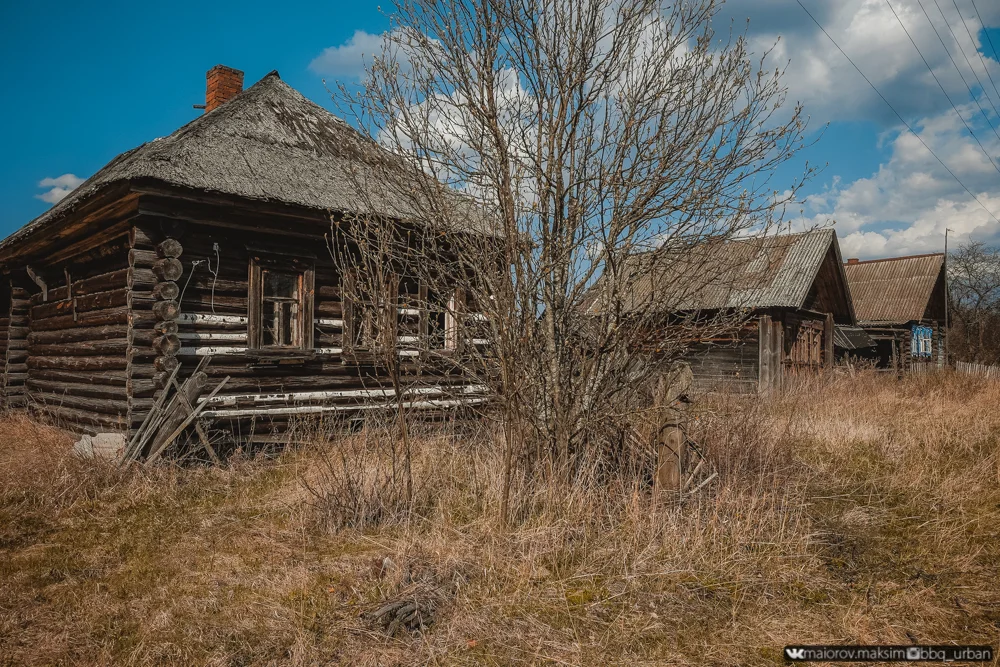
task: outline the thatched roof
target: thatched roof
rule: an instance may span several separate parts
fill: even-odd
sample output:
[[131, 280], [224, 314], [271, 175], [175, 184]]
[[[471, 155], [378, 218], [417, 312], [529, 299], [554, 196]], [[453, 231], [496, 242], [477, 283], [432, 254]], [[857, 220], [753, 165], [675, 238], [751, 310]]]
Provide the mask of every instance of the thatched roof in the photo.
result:
[[636, 312], [669, 312], [744, 309], [789, 308], [794, 309], [813, 308], [817, 300], [825, 301], [840, 322], [852, 322], [854, 318], [844, 276], [836, 234], [831, 228], [801, 233], [719, 241], [708, 240], [681, 247], [666, 246], [633, 256], [624, 269], [633, 276], [630, 292], [625, 299], [627, 307]]
[[[165, 138], [156, 139], [118, 156], [55, 206], [0, 243], [1, 249], [36, 231], [55, 222], [104, 189], [123, 182], [151, 179], [170, 185], [270, 202], [279, 202], [332, 212], [372, 213], [405, 220], [420, 220], [419, 207], [415, 205], [418, 189], [406, 186], [417, 181], [395, 156], [365, 138], [339, 118], [309, 100], [281, 80], [276, 70], [221, 106], [193, 120]], [[486, 232], [483, 216], [474, 214], [465, 217], [467, 231]]]

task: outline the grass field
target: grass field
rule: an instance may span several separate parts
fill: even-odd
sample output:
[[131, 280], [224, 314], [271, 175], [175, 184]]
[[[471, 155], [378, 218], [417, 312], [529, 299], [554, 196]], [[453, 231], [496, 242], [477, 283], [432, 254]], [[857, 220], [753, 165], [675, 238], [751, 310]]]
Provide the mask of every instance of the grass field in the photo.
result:
[[[487, 441], [467, 435], [422, 433], [415, 447], [415, 512], [398, 513], [376, 474], [385, 467], [371, 438], [361, 434], [328, 443], [322, 436], [273, 460], [236, 461], [224, 468], [129, 470], [69, 456], [70, 438], [18, 415], [0, 420], [0, 664], [390, 665], [395, 664], [666, 664], [727, 665], [782, 664], [781, 647], [788, 643], [1000, 643], [1000, 386], [950, 374], [896, 380], [865, 375], [825, 380], [763, 402], [722, 396], [696, 404], [692, 432], [719, 473], [714, 482], [686, 501], [652, 504], [645, 491], [621, 485], [588, 489], [518, 488], [514, 524], [503, 528], [497, 519], [500, 459]], [[434, 620], [424, 633], [386, 633], [363, 615], [389, 601], [413, 597], [427, 601]], [[362, 483], [347, 489], [345, 472]]]

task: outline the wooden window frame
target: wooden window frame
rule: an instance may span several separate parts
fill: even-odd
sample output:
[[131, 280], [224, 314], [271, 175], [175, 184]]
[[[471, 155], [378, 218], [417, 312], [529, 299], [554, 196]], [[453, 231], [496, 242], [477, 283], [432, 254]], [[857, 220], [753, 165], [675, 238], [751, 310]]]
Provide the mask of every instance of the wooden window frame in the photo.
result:
[[[359, 304], [357, 269], [350, 269], [342, 274], [342, 285], [341, 289], [343, 326], [342, 345], [342, 357], [344, 361], [357, 361], [374, 359], [376, 355], [385, 354], [389, 346], [398, 348], [396, 337], [397, 325], [398, 277], [392, 273], [388, 284], [397, 286], [387, 296], [379, 314], [377, 302], [370, 295]], [[356, 343], [359, 314], [366, 304], [375, 311], [376, 322], [380, 322], [375, 338], [378, 342], [377, 346], [369, 345], [360, 345]]]
[[[313, 354], [314, 343], [315, 275], [315, 259], [298, 257], [287, 255], [251, 252], [249, 268], [248, 313], [248, 350], [256, 355], [282, 357]], [[263, 274], [264, 270], [299, 274], [299, 307], [300, 315], [299, 346], [262, 346], [263, 335], [262, 316], [264, 299], [263, 288]]]

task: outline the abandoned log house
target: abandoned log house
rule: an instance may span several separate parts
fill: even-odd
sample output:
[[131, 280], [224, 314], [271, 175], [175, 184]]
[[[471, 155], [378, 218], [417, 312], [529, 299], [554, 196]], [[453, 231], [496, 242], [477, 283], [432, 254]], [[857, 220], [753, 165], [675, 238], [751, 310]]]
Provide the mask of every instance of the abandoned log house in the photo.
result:
[[[851, 326], [856, 321], [836, 235], [831, 228], [802, 233], [699, 243], [679, 253], [666, 247], [636, 256], [637, 277], [630, 299], [632, 310], [647, 309], [670, 316], [662, 326], [685, 326], [693, 332], [683, 356], [693, 371], [696, 390], [726, 389], [751, 393], [781, 386], [784, 377], [831, 366], [834, 362], [834, 333], [836, 325]], [[727, 321], [734, 324], [718, 326], [704, 325], [699, 333], [697, 322]]]
[[945, 258], [943, 253], [870, 260], [849, 259], [845, 268], [859, 323], [876, 345], [858, 352], [859, 357], [872, 361], [877, 368], [901, 371], [918, 371], [941, 367], [945, 364], [946, 308], [945, 285]]
[[[0, 343], [4, 356], [2, 395], [6, 407], [32, 406], [74, 433], [133, 433], [143, 421], [172, 371], [180, 365], [182, 377], [207, 357], [209, 381], [231, 378], [200, 414], [244, 442], [273, 440], [297, 414], [359, 414], [392, 404], [396, 392], [385, 381], [385, 370], [366, 353], [362, 329], [371, 321], [372, 301], [344, 302], [341, 277], [328, 247], [332, 217], [359, 212], [374, 199], [363, 192], [368, 161], [385, 159], [384, 152], [338, 118], [303, 97], [272, 72], [243, 92], [243, 73], [220, 65], [208, 71], [205, 113], [173, 133], [118, 156], [51, 209], [1, 242]], [[392, 338], [406, 377], [408, 408], [442, 409], [474, 401], [475, 388], [447, 364], [417, 363], [459, 351], [454, 298], [443, 294], [436, 305], [417, 299], [423, 287], [402, 279], [392, 310]], [[413, 208], [407, 200], [385, 190], [374, 214], [393, 221], [413, 221]]]

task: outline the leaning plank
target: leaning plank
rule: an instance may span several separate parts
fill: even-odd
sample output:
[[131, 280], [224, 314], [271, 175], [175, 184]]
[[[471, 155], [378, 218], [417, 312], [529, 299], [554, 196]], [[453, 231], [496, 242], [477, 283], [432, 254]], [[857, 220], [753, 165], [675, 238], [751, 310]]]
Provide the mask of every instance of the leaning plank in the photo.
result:
[[[146, 464], [149, 465], [154, 462], [161, 454], [187, 427], [203, 410], [205, 404], [201, 403], [180, 422], [171, 433], [167, 437], [155, 442], [153, 448], [146, 460]], [[229, 379], [228, 375], [213, 390], [206, 399], [210, 400], [219, 392]], [[198, 396], [192, 396], [193, 391], [185, 392], [185, 397], [189, 402], [193, 403], [197, 400]]]

